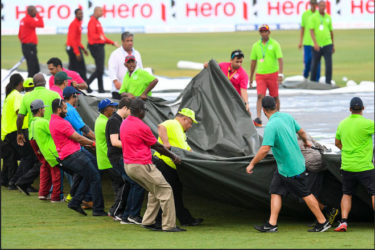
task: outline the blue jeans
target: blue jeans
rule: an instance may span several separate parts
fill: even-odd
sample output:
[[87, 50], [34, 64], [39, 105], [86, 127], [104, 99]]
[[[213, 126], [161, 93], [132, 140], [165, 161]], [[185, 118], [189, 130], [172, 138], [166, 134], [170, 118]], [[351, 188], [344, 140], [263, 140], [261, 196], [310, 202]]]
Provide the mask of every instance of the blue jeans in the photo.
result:
[[[308, 78], [311, 68], [312, 58], [312, 54], [313, 46], [305, 45], [304, 46], [304, 63], [305, 67], [303, 72], [303, 76], [306, 78]], [[317, 70], [316, 76], [313, 81], [319, 81], [320, 75], [320, 62], [319, 62]], [[313, 79], [312, 76], [311, 79]]]
[[[320, 61], [322, 56], [324, 57], [325, 63], [325, 70], [326, 84], [331, 84], [332, 76], [332, 57], [333, 46], [332, 44], [322, 47], [321, 46], [319, 52], [312, 50], [311, 74], [312, 75], [318, 73], [318, 67], [320, 67]], [[311, 80], [313, 80], [312, 78], [311, 76]]]
[[86, 193], [90, 188], [93, 198], [93, 212], [100, 212], [104, 210], [104, 204], [102, 192], [101, 180], [100, 175], [98, 171], [94, 165], [83, 151], [79, 150], [65, 158], [62, 162], [63, 164], [62, 169], [65, 171], [72, 172], [78, 174], [82, 176], [82, 180], [79, 184], [75, 193], [72, 199], [69, 203], [69, 207], [79, 207]]

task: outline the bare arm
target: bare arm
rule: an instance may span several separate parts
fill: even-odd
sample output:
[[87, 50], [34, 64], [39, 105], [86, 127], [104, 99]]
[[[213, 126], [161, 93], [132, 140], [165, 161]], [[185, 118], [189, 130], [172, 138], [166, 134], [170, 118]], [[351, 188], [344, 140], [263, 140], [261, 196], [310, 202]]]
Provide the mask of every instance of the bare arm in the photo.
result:
[[264, 159], [270, 150], [271, 148], [271, 146], [270, 146], [262, 145], [259, 150], [255, 156], [251, 161], [249, 165], [247, 166], [246, 171], [249, 174], [253, 173], [253, 169], [255, 165], [256, 164], [263, 159]]
[[251, 62], [250, 73], [250, 87], [252, 87], [253, 78], [257, 62], [256, 60], [252, 60]]
[[26, 141], [24, 136], [22, 132], [22, 128], [25, 115], [21, 114], [18, 114], [16, 123], [17, 127], [17, 143], [21, 146], [23, 146]]
[[147, 100], [147, 94], [155, 87], [158, 82], [158, 80], [156, 77], [148, 86], [143, 93], [142, 92], [141, 98], [145, 100], [146, 98]]
[[86, 146], [94, 146], [95, 144], [95, 142], [85, 137], [80, 135], [76, 132], [75, 132], [70, 136], [69, 137], [70, 139], [79, 143], [81, 144], [79, 145]]
[[96, 140], [96, 138], [94, 132], [90, 129], [88, 133], [85, 133], [86, 136], [92, 140]]
[[248, 111], [251, 115], [250, 110], [248, 99], [247, 89], [242, 89], [241, 87], [241, 97], [243, 100], [245, 104], [247, 112]]
[[300, 41], [298, 47], [300, 50], [302, 47], [303, 38], [305, 29], [304, 27], [301, 27], [300, 37]]
[[78, 82], [75, 87], [74, 85], [72, 86], [82, 90], [84, 90], [88, 89], [88, 86], [86, 82], [83, 82], [78, 84]]
[[334, 42], [334, 38], [333, 31], [330, 31], [331, 38], [332, 42], [332, 48], [333, 46], [332, 51], [333, 54], [335, 51]]
[[167, 131], [166, 127], [162, 125], [159, 125], [158, 128], [158, 133], [162, 141], [164, 146], [168, 149], [172, 148], [171, 147], [170, 143], [169, 142]]
[[110, 141], [112, 145], [113, 146], [118, 148], [122, 148], [122, 145], [120, 140], [118, 139], [119, 135], [117, 134], [111, 134], [110, 137]]
[[170, 151], [163, 145], [158, 142], [155, 143], [155, 144], [150, 147], [152, 148], [161, 154], [166, 156], [172, 159], [174, 163], [179, 164], [181, 161], [181, 159], [175, 154]]
[[283, 59], [281, 58], [278, 59], [279, 67], [279, 71], [278, 82], [279, 84], [282, 83], [284, 77], [282, 77], [284, 76], [279, 74], [283, 74]]
[[338, 147], [341, 151], [342, 149], [342, 145], [341, 140], [339, 140], [335, 138], [335, 143], [336, 147]]
[[301, 128], [297, 133], [300, 138], [301, 138], [304, 143], [305, 148], [311, 148], [312, 145], [310, 141], [308, 140], [307, 133]]

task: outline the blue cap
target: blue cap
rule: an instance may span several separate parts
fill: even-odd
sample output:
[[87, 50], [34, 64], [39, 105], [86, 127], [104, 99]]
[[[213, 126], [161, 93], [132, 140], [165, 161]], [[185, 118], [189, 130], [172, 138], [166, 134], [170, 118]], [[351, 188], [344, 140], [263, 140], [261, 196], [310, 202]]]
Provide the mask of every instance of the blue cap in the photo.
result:
[[350, 108], [356, 110], [362, 110], [363, 108], [363, 103], [361, 99], [362, 98], [357, 97], [353, 97], [351, 100], [350, 104]]
[[108, 98], [101, 100], [98, 105], [98, 107], [99, 111], [103, 110], [107, 107], [110, 106], [118, 106], [118, 103], [113, 102], [109, 99]]
[[63, 94], [64, 99], [68, 99], [69, 98], [74, 94], [80, 94], [79, 90], [78, 92], [74, 87], [71, 86], [69, 86], [65, 88], [64, 87]]

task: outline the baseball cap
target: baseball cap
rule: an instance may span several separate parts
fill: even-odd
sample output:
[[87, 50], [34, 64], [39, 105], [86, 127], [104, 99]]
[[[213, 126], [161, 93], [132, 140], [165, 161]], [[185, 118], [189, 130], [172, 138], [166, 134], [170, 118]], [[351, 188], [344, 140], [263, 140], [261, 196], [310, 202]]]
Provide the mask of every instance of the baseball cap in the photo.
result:
[[34, 87], [34, 85], [33, 78], [29, 77], [30, 78], [26, 78], [23, 83], [23, 87], [25, 88], [29, 88]]
[[178, 113], [183, 115], [192, 119], [194, 123], [198, 123], [195, 119], [195, 112], [192, 110], [188, 108], [184, 108], [179, 112]]
[[361, 99], [362, 98], [357, 97], [353, 97], [350, 102], [350, 108], [356, 110], [361, 110], [363, 107], [363, 103]]
[[136, 61], [135, 57], [132, 55], [128, 55], [127, 57], [126, 55], [125, 62], [126, 63], [131, 60], [132, 60]]
[[266, 24], [264, 24], [259, 27], [259, 31], [269, 31], [270, 30], [268, 25]]
[[107, 98], [102, 100], [101, 100], [98, 105], [98, 109], [101, 110], [102, 110], [109, 106], [118, 106], [118, 103], [113, 102], [109, 99]]
[[47, 107], [49, 106], [45, 106], [43, 101], [39, 99], [35, 99], [37, 100], [32, 101], [30, 105], [30, 108], [32, 111], [41, 109], [42, 108]]
[[71, 97], [74, 94], [79, 94], [81, 93], [74, 88], [75, 87], [69, 86], [67, 87], [65, 87], [63, 91], [63, 95], [64, 99], [67, 98]]
[[72, 79], [71, 77], [68, 77], [67, 73], [63, 71], [61, 71], [55, 74], [55, 81], [58, 80], [58, 81], [62, 81]]

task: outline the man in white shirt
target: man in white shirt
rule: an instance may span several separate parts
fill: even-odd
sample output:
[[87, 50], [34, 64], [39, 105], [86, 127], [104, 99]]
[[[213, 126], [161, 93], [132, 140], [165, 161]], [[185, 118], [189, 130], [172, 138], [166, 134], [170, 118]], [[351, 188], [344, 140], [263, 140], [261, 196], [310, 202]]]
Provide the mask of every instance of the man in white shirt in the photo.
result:
[[117, 99], [121, 99], [121, 95], [119, 94], [119, 90], [122, 84], [123, 79], [126, 73], [127, 73], [127, 69], [124, 65], [125, 59], [126, 56], [131, 55], [135, 56], [137, 63], [136, 69], [139, 68], [143, 68], [141, 56], [139, 52], [133, 48], [133, 41], [134, 35], [129, 32], [123, 32], [121, 36], [122, 45], [111, 53], [108, 63], [109, 76], [112, 82], [112, 98]]

